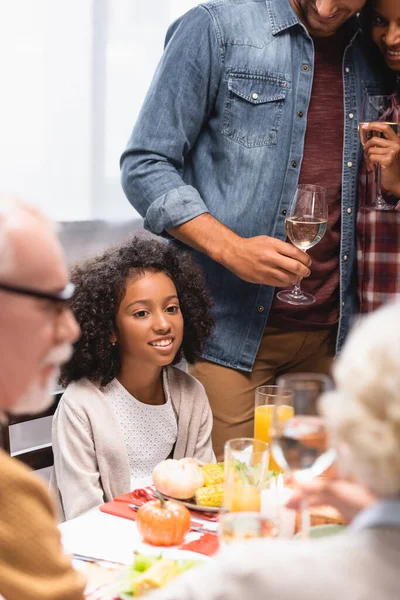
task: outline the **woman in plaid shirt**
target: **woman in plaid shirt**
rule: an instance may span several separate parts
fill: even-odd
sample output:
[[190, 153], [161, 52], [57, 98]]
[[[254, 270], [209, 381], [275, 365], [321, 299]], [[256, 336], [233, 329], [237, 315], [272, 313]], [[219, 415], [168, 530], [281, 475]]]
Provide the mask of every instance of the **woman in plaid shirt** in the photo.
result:
[[[382, 132], [384, 136], [371, 138], [364, 146], [366, 160], [360, 174], [360, 206], [357, 222], [357, 243], [358, 281], [360, 312], [369, 312], [376, 309], [382, 304], [400, 294], [400, 139], [388, 124], [377, 122], [367, 124], [364, 129]], [[392, 95], [393, 109], [390, 119], [400, 123], [400, 0], [369, 0], [364, 10], [366, 28], [381, 52], [388, 67], [397, 74], [395, 91]], [[382, 166], [382, 185], [386, 193], [385, 200], [393, 206], [393, 210], [386, 211], [365, 209], [371, 202], [371, 196], [376, 194], [374, 173], [372, 169], [375, 162]]]

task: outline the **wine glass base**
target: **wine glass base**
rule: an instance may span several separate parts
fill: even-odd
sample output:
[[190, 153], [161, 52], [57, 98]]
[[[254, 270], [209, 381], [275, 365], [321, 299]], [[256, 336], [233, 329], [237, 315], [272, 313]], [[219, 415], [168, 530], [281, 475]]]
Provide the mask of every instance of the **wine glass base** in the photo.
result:
[[293, 290], [283, 290], [277, 293], [277, 298], [282, 301], [294, 305], [309, 305], [315, 303], [315, 297], [312, 295], [301, 291], [298, 293], [294, 293]]
[[371, 205], [368, 207], [370, 210], [383, 211], [394, 210], [394, 206], [391, 205], [386, 203], [385, 201]]

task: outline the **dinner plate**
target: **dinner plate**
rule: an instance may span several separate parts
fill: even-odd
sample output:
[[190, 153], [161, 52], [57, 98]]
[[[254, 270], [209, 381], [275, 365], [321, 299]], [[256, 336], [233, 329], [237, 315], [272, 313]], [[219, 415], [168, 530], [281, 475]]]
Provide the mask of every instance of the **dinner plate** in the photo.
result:
[[182, 504], [188, 508], [188, 509], [200, 512], [213, 513], [219, 513], [224, 511], [226, 509], [214, 507], [206, 507], [198, 505], [194, 502], [189, 500], [182, 500], [163, 494], [163, 496], [169, 500], [173, 500], [174, 501]]
[[[336, 524], [324, 524], [310, 527], [309, 534], [309, 538], [315, 539], [329, 536], [338, 534], [346, 529], [346, 525]], [[295, 538], [301, 538], [301, 531], [295, 535]]]

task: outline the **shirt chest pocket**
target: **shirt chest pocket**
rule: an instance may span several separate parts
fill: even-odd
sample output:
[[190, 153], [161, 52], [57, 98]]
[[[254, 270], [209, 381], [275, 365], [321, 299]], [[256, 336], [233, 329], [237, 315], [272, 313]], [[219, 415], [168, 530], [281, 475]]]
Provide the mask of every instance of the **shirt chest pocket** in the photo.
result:
[[228, 84], [223, 121], [223, 135], [247, 147], [255, 147], [273, 145], [277, 143], [278, 134], [282, 116], [283, 108], [288, 86], [287, 81], [282, 77], [266, 75], [253, 75], [246, 73], [229, 72]]

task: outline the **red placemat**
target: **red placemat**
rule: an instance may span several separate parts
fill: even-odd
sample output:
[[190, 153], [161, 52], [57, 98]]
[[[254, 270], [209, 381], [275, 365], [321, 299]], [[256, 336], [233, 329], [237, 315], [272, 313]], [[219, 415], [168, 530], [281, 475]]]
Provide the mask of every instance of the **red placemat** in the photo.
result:
[[[114, 499], [114, 502], [131, 503], [140, 506], [151, 500], [157, 499], [154, 493], [155, 489], [154, 486], [147, 486], [147, 487], [134, 490], [133, 491], [119, 496]], [[199, 511], [193, 510], [191, 508], [191, 512], [193, 515], [205, 520], [214, 522], [218, 521], [218, 514]]]
[[110, 514], [115, 516], [124, 518], [135, 521], [136, 519], [136, 511], [130, 508], [128, 504], [123, 502], [112, 501], [104, 504], [99, 507], [102, 512]]
[[219, 548], [219, 540], [217, 535], [206, 532], [201, 535], [199, 539], [186, 543], [180, 546], [179, 549], [191, 551], [203, 554], [207, 556], [211, 556], [217, 552]]

